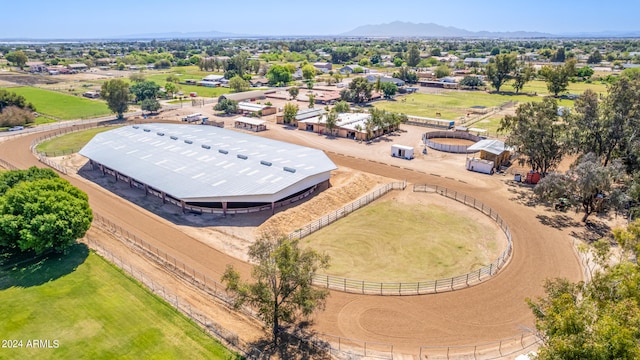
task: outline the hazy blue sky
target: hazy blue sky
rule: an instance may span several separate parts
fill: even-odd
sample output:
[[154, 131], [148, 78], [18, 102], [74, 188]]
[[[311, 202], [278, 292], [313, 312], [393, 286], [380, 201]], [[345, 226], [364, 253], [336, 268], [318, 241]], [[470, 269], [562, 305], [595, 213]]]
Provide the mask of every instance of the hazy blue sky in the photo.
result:
[[637, 18], [640, 11], [640, 0], [626, 0], [613, 2], [586, 0], [540, 0], [532, 1], [510, 0], [467, 0], [439, 1], [423, 0], [370, 1], [331, 0], [309, 1], [257, 1], [251, 0], [229, 1], [207, 0], [112, 0], [100, 1], [58, 0], [33, 0], [27, 1], [4, 1], [0, 8], [0, 38], [94, 38], [147, 33], [217, 31], [247, 34], [280, 35], [325, 35], [342, 33], [361, 25], [400, 21], [432, 23], [475, 31], [536, 31], [554, 33], [616, 31], [640, 31]]

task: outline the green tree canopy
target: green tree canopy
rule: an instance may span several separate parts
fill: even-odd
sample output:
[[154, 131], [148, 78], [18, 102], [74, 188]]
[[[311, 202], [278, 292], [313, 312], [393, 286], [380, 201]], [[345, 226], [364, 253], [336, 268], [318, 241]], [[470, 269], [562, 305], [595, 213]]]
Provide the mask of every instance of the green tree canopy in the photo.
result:
[[[640, 281], [640, 273], [638, 265], [624, 258], [621, 262], [611, 267], [606, 261], [600, 261], [601, 271], [596, 273], [591, 281], [587, 283], [581, 282], [573, 283], [563, 279], [548, 280], [545, 285], [545, 296], [526, 300], [536, 319], [536, 327], [542, 336], [543, 344], [538, 350], [538, 360], [571, 359], [590, 360], [613, 359], [640, 359], [640, 293], [638, 285]], [[614, 230], [614, 238], [625, 249], [630, 249], [637, 257], [639, 248], [634, 250], [640, 239], [640, 220], [636, 220], [625, 230]], [[608, 260], [606, 255], [600, 258]]]
[[397, 92], [398, 88], [396, 84], [391, 82], [385, 82], [381, 84], [381, 89], [385, 98], [388, 99], [392, 98]]
[[408, 52], [406, 56], [406, 61], [408, 66], [413, 67], [417, 66], [421, 59], [420, 56], [420, 51], [418, 48], [417, 44], [413, 43], [409, 46], [409, 48]]
[[548, 91], [556, 96], [567, 90], [570, 79], [575, 73], [575, 66], [576, 62], [575, 59], [570, 59], [563, 65], [557, 65], [555, 66], [547, 65], [541, 68], [539, 74], [546, 82]]
[[27, 102], [24, 96], [16, 94], [16, 93], [2, 89], [0, 89], [0, 112], [7, 107], [11, 106], [15, 106], [22, 109], [26, 109], [32, 111], [36, 111], [36, 110], [33, 104]]
[[123, 114], [128, 110], [129, 92], [129, 84], [120, 79], [110, 79], [102, 84], [100, 96], [107, 101], [108, 108], [117, 114], [118, 118], [122, 118]]
[[227, 100], [226, 98], [221, 100], [214, 106], [214, 110], [221, 111], [228, 115], [237, 113], [239, 109], [237, 101], [228, 99]]
[[499, 92], [503, 84], [511, 78], [512, 73], [516, 68], [517, 59], [515, 54], [499, 54], [489, 61], [491, 62], [486, 67], [486, 72], [487, 78], [493, 87]]
[[141, 110], [146, 111], [153, 112], [151, 113], [156, 112], [161, 108], [161, 104], [154, 98], [146, 98], [148, 99], [144, 99], [141, 103]]
[[25, 65], [28, 60], [28, 58], [25, 53], [21, 50], [16, 51], [10, 52], [5, 55], [6, 60], [9, 62], [22, 69]]
[[617, 160], [605, 167], [593, 153], [584, 156], [565, 174], [551, 174], [542, 179], [534, 189], [534, 193], [541, 199], [547, 201], [553, 201], [560, 197], [567, 198], [572, 205], [581, 206], [584, 214], [581, 221], [586, 222], [588, 217], [595, 212], [602, 211], [607, 208], [622, 209], [628, 202], [625, 188], [619, 184], [625, 175], [621, 162]]
[[477, 77], [479, 76], [467, 75], [469, 76], [466, 76], [461, 80], [459, 84], [462, 86], [468, 87], [472, 89], [476, 89], [485, 85], [481, 78]]
[[370, 83], [365, 77], [359, 77], [354, 79], [353, 79], [348, 88], [341, 91], [341, 96], [342, 100], [355, 102], [356, 103], [361, 103], [368, 102], [372, 96], [372, 92], [374, 84]]
[[247, 302], [256, 309], [260, 318], [271, 328], [274, 343], [278, 343], [278, 335], [281, 323], [295, 323], [301, 318], [310, 316], [313, 312], [324, 307], [325, 300], [329, 293], [326, 289], [318, 289], [312, 286], [312, 276], [319, 270], [328, 268], [329, 256], [319, 254], [312, 250], [304, 250], [300, 249], [296, 240], [290, 240], [285, 236], [278, 237], [263, 235], [249, 249], [249, 256], [255, 264], [252, 273], [253, 283], [242, 281], [239, 273], [232, 266], [228, 266], [222, 278], [228, 289], [234, 293], [236, 308]]
[[296, 100], [299, 93], [299, 88], [294, 86], [288, 89], [288, 92], [292, 98], [292, 99]]
[[334, 110], [338, 113], [346, 113], [350, 112], [350, 106], [348, 102], [342, 100], [335, 103]]
[[156, 99], [157, 95], [159, 91], [160, 87], [159, 85], [152, 81], [143, 81], [141, 82], [137, 82], [133, 84], [130, 88], [130, 92], [136, 97], [136, 102], [140, 102], [146, 99]]
[[268, 69], [266, 76], [269, 81], [269, 84], [273, 86], [284, 86], [292, 81], [292, 73], [288, 67], [281, 65], [273, 65]]
[[513, 72], [513, 79], [514, 81], [512, 85], [517, 95], [527, 82], [532, 80], [535, 76], [535, 70], [532, 64], [525, 64], [524, 62], [516, 63], [516, 66]]
[[9, 174], [2, 177], [2, 185], [5, 190], [0, 198], [0, 246], [11, 249], [32, 250], [39, 254], [50, 249], [61, 251], [72, 244], [86, 233], [91, 223], [93, 218], [86, 194], [73, 186], [65, 180], [59, 178], [55, 173], [30, 169], [21, 174]]
[[299, 108], [297, 104], [291, 103], [286, 103], [284, 106], [283, 112], [284, 122], [286, 124], [291, 124], [295, 122], [295, 118], [298, 112]]
[[229, 87], [235, 92], [241, 92], [246, 91], [248, 90], [250, 86], [249, 82], [238, 75], [235, 76], [229, 80]]
[[532, 169], [545, 175], [559, 164], [565, 152], [565, 125], [558, 121], [558, 105], [554, 99], [546, 98], [541, 102], [533, 102], [521, 104], [516, 110], [516, 116], [507, 115], [501, 121], [499, 131], [508, 133], [506, 143], [511, 146], [515, 146], [524, 157], [521, 161], [530, 165]]
[[601, 61], [602, 63], [603, 58], [602, 54], [597, 50], [593, 50], [595, 51], [591, 54], [589, 56], [587, 60], [587, 64], [599, 64]]

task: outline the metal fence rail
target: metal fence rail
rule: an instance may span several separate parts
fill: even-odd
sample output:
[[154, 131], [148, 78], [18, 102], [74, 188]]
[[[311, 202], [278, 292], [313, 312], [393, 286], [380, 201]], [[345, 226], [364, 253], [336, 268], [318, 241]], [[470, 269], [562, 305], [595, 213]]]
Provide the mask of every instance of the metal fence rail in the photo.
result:
[[344, 217], [358, 209], [368, 204], [384, 195], [392, 190], [404, 190], [406, 187], [406, 181], [401, 182], [395, 182], [387, 184], [346, 205], [341, 208], [330, 213], [308, 224], [301, 228], [296, 230], [288, 235], [289, 239], [300, 239], [314, 232], [319, 230]]
[[[507, 246], [496, 260], [491, 263], [466, 274], [448, 278], [415, 282], [380, 282], [352, 279], [323, 274], [313, 274], [313, 285], [320, 286], [339, 291], [369, 295], [413, 295], [432, 294], [457, 290], [478, 284], [490, 278], [499, 272], [508, 262], [512, 253], [512, 238], [508, 225], [499, 215], [496, 211], [473, 197], [435, 185], [417, 184], [413, 187], [413, 192], [432, 192], [457, 201], [482, 212], [496, 222], [507, 238]], [[313, 223], [311, 228], [326, 226], [330, 222], [320, 219]]]

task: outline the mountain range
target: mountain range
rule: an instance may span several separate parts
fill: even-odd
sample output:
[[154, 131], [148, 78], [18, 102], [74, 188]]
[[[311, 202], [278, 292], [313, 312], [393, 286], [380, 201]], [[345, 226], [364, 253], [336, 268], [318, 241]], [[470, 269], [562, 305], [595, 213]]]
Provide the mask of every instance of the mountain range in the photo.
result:
[[432, 23], [416, 23], [396, 21], [391, 23], [360, 26], [350, 31], [340, 34], [340, 36], [351, 37], [416, 37], [433, 38], [452, 37], [475, 38], [547, 38], [558, 36], [549, 33], [520, 31], [508, 32], [491, 32], [485, 31], [475, 32], [453, 27], [440, 25]]

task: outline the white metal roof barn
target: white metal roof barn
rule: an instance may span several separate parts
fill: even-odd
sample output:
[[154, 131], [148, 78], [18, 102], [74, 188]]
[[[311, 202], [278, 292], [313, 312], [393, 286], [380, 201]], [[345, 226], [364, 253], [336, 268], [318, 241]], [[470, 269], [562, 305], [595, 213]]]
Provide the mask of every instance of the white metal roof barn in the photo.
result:
[[211, 126], [154, 123], [127, 126], [97, 134], [79, 153], [96, 163], [186, 203], [222, 203], [226, 209], [227, 203], [273, 203], [328, 180], [331, 172], [337, 167], [322, 151]]

